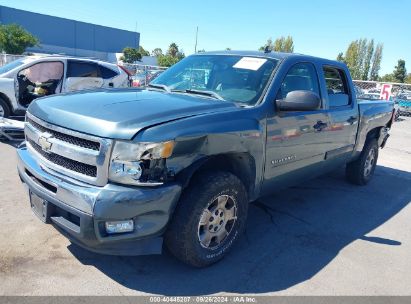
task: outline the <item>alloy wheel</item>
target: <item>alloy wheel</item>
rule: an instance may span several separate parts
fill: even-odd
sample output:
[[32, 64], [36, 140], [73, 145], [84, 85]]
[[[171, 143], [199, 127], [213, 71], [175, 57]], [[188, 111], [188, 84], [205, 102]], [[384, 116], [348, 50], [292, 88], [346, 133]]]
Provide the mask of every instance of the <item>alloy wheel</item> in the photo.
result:
[[370, 150], [365, 161], [364, 170], [364, 177], [368, 177], [371, 173], [375, 164], [375, 149], [370, 149]]
[[215, 199], [204, 209], [199, 221], [198, 230], [198, 239], [202, 247], [209, 249], [214, 249], [221, 245], [230, 234], [234, 226], [237, 219], [237, 203], [233, 196], [225, 195], [220, 195]]

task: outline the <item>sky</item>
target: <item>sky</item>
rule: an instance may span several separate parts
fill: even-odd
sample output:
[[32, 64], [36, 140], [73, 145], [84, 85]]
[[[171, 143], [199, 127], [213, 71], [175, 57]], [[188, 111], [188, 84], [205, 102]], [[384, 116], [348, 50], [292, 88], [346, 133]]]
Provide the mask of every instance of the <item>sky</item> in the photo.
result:
[[274, 38], [290, 35], [294, 38], [295, 52], [331, 59], [335, 59], [339, 52], [344, 52], [351, 41], [361, 38], [373, 39], [384, 44], [383, 56], [380, 75], [392, 72], [399, 59], [404, 59], [409, 72], [411, 72], [411, 22], [409, 13], [411, 9], [411, 0], [342, 0], [338, 1], [326, 0], [289, 0], [285, 1], [269, 0], [202, 0], [167, 0], [146, 1], [132, 0], [127, 1], [95, 0], [0, 0], [0, 5], [122, 29], [140, 32], [140, 45], [149, 50], [159, 47], [166, 50], [171, 42], [175, 42], [188, 55], [194, 53], [196, 27], [198, 26], [198, 48], [208, 51], [224, 49], [228, 47], [234, 50], [257, 50], [270, 37]]

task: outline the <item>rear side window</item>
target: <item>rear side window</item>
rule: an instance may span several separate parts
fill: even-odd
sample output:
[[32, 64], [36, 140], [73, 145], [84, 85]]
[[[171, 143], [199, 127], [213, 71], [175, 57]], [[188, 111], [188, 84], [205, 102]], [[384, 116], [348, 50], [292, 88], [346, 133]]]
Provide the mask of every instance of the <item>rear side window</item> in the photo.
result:
[[82, 62], [74, 61], [70, 61], [69, 60], [68, 65], [67, 77], [101, 77], [100, 71], [98, 65], [94, 63]]
[[333, 67], [325, 66], [323, 70], [325, 78], [328, 97], [330, 107], [337, 107], [346, 106], [350, 104], [349, 92], [348, 89], [347, 80], [345, 74], [342, 70]]
[[101, 78], [102, 77], [104, 79], [109, 79], [114, 77], [118, 75], [118, 73], [114, 71], [113, 70], [100, 65]]
[[314, 66], [310, 63], [299, 63], [291, 67], [284, 79], [277, 97], [277, 99], [284, 99], [289, 92], [300, 90], [312, 91], [320, 96], [319, 90], [319, 86], [317, 74]]

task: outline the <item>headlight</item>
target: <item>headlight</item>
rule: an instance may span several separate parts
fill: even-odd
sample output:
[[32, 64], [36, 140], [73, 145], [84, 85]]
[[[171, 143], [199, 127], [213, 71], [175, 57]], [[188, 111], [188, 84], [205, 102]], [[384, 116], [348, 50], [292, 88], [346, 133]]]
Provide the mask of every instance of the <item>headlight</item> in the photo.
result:
[[174, 146], [174, 141], [170, 141], [158, 143], [135, 143], [131, 142], [117, 141], [114, 146], [111, 159], [109, 171], [109, 179], [114, 182], [125, 184], [140, 185], [157, 185], [163, 183], [167, 174], [165, 164], [165, 159], [169, 158], [172, 154]]

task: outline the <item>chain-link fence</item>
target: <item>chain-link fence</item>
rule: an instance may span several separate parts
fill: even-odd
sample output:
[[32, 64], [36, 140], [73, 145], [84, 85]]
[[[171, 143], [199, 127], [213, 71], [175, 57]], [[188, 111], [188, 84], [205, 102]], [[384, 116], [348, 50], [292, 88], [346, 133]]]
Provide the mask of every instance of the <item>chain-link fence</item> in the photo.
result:
[[2, 53], [4, 54], [0, 54], [0, 66], [2, 66], [18, 59], [26, 57], [25, 55], [14, 55], [6, 54]]
[[[388, 85], [391, 90], [390, 96], [394, 98], [399, 97], [403, 95], [411, 95], [411, 84], [397, 83], [383, 82], [371, 81], [353, 80], [354, 84], [356, 87], [357, 95], [370, 95], [369, 97], [377, 96], [383, 93], [384, 85]], [[379, 97], [374, 99], [380, 99]], [[374, 98], [369, 98], [372, 99]]]
[[411, 84], [397, 83], [384, 82], [368, 81], [364, 81], [354, 80], [355, 87], [358, 98], [369, 99], [388, 99], [394, 101], [398, 109], [398, 113], [402, 116], [411, 116]]

